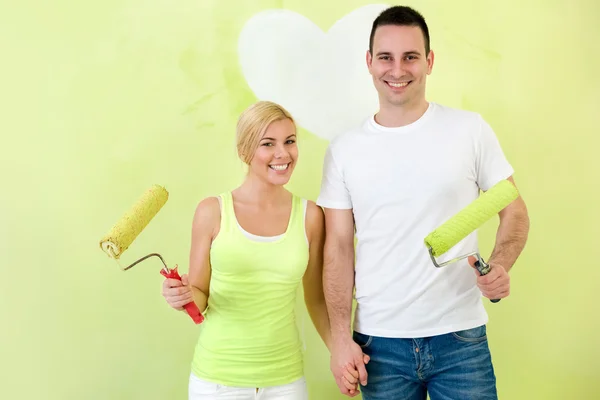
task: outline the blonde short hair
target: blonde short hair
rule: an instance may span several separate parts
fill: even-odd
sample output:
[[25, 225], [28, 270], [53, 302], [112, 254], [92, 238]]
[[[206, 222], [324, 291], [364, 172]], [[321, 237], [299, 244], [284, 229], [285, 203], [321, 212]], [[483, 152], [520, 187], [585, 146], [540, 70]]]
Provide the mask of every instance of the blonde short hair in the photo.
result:
[[259, 101], [246, 109], [240, 116], [238, 120], [236, 132], [236, 143], [238, 155], [244, 163], [250, 164], [255, 152], [258, 147], [260, 141], [269, 125], [274, 122], [279, 120], [288, 119], [295, 124], [295, 122], [290, 113], [283, 107], [275, 103], [268, 101]]

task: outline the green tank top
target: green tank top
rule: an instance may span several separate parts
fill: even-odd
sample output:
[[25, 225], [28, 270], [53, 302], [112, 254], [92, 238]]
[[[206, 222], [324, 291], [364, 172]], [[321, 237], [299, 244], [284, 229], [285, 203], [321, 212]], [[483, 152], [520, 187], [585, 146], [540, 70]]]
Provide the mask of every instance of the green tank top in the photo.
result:
[[221, 195], [221, 217], [220, 230], [212, 244], [210, 252], [211, 272], [210, 291], [205, 321], [199, 326], [199, 335], [192, 362], [192, 373], [202, 379], [230, 386], [262, 387], [286, 384], [303, 377], [303, 356], [301, 339], [297, 328], [295, 310], [297, 293], [309, 260], [309, 249], [305, 232], [305, 214], [301, 198], [293, 196], [291, 212], [286, 232], [275, 240], [266, 242], [252, 239], [246, 236], [235, 217], [231, 191]]

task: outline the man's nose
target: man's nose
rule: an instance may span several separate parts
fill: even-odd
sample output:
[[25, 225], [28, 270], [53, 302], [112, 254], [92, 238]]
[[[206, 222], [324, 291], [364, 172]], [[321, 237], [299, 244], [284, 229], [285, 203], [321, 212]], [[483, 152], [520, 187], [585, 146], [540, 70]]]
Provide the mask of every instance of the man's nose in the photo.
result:
[[395, 60], [392, 67], [391, 74], [394, 78], [398, 79], [402, 77], [405, 73], [405, 68], [404, 63], [400, 60]]

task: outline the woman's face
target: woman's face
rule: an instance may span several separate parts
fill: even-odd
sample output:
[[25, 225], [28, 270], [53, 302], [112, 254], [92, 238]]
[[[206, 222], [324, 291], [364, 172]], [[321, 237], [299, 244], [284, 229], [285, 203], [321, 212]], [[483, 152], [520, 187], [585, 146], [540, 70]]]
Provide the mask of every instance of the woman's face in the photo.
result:
[[262, 180], [275, 185], [286, 185], [290, 179], [298, 158], [298, 149], [296, 143], [296, 128], [293, 122], [288, 119], [284, 119], [273, 122], [269, 125], [260, 141], [258, 146], [250, 163], [250, 172], [258, 176]]

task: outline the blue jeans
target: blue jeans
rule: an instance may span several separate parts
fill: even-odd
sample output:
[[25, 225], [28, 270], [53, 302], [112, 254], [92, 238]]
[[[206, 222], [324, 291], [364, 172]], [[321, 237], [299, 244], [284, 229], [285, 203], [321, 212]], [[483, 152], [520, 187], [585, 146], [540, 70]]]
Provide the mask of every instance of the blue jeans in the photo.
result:
[[428, 393], [431, 400], [497, 400], [496, 381], [487, 340], [486, 325], [475, 328], [431, 337], [410, 339], [388, 338], [365, 335], [357, 332], [353, 334], [354, 341], [362, 347], [364, 353], [370, 355], [370, 361], [366, 366], [368, 377], [366, 386], [361, 386], [363, 400], [425, 400]]

